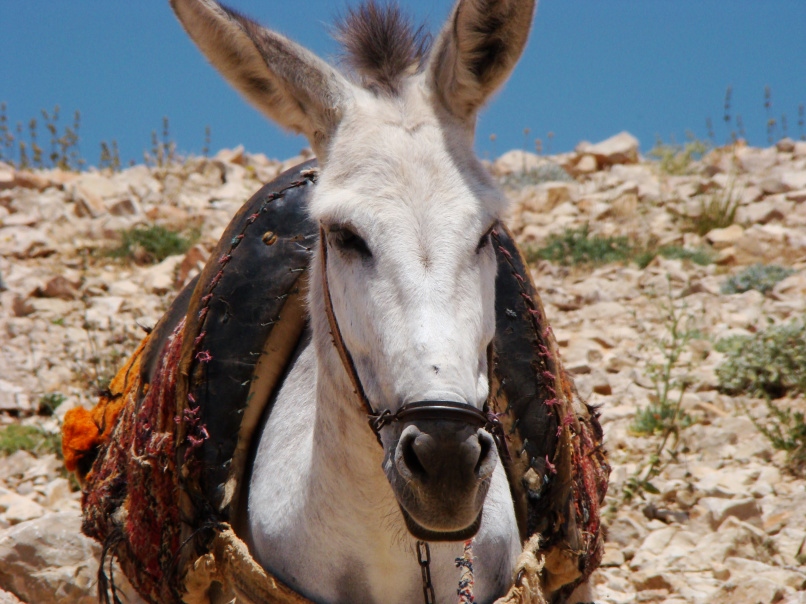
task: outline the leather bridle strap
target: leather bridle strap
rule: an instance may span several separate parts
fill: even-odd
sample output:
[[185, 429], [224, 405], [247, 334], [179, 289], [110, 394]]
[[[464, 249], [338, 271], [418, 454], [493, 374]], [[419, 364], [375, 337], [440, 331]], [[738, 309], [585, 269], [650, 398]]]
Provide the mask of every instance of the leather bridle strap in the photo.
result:
[[[382, 445], [380, 433], [382, 428], [390, 423], [423, 420], [455, 421], [477, 426], [493, 433], [500, 448], [503, 441], [503, 429], [498, 419], [492, 414], [465, 403], [449, 401], [417, 401], [403, 405], [395, 414], [388, 410], [380, 412], [374, 410], [367, 397], [359, 377], [352, 357], [344, 342], [333, 307], [327, 272], [327, 261], [328, 255], [325, 229], [320, 226], [321, 269], [325, 309], [334, 345], [339, 355], [357, 396], [366, 410], [369, 425], [378, 441]], [[488, 354], [492, 363], [491, 349]]]
[[356, 395], [360, 400], [368, 415], [373, 419], [377, 415], [369, 402], [357, 373], [352, 357], [344, 342], [333, 308], [327, 272], [327, 243], [325, 230], [320, 225], [320, 238], [322, 281], [324, 292], [325, 309], [334, 345], [337, 350], [343, 365], [352, 383]]
[[385, 425], [396, 422], [440, 420], [456, 421], [474, 425], [480, 428], [488, 428], [491, 422], [487, 413], [468, 404], [449, 401], [418, 401], [403, 405], [394, 415], [388, 410], [376, 415], [371, 422], [372, 429], [378, 432]]

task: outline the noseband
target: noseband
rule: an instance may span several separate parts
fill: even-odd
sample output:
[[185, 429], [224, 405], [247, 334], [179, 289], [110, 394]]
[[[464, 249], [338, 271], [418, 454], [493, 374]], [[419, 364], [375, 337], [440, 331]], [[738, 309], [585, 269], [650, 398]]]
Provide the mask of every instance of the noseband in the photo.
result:
[[327, 274], [327, 260], [328, 256], [326, 234], [323, 227], [320, 227], [320, 244], [322, 260], [322, 281], [324, 290], [325, 308], [334, 343], [347, 373], [353, 385], [355, 393], [362, 403], [367, 413], [368, 422], [380, 445], [381, 443], [381, 431], [384, 426], [399, 422], [403, 423], [421, 420], [452, 421], [484, 429], [491, 433], [500, 449], [502, 444], [503, 427], [494, 414], [479, 409], [469, 404], [450, 401], [418, 401], [405, 404], [395, 413], [388, 409], [381, 411], [374, 410], [366, 395], [359, 377], [352, 357], [345, 344], [333, 309]]

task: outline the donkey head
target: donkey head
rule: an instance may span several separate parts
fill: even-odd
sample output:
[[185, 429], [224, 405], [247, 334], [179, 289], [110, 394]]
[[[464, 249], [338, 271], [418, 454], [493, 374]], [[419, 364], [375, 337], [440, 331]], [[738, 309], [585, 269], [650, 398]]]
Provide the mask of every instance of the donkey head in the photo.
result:
[[[395, 411], [415, 401], [447, 401], [482, 408], [489, 394], [488, 349], [495, 330], [494, 293], [496, 262], [489, 235], [505, 209], [505, 200], [472, 151], [477, 111], [508, 76], [525, 45], [534, 10], [535, 0], [459, 0], [430, 52], [419, 31], [415, 33], [395, 8], [381, 8], [371, 2], [347, 15], [338, 34], [349, 55], [350, 74], [346, 76], [291, 41], [210, 0], [170, 0], [181, 22], [208, 58], [247, 99], [280, 125], [306, 135], [319, 159], [322, 171], [310, 205], [310, 214], [322, 226], [327, 254], [313, 259], [310, 295], [312, 326], [321, 365], [343, 378], [346, 372], [334, 350], [325, 310], [322, 271], [326, 274], [334, 316], [368, 401], [376, 411]], [[421, 539], [463, 539], [475, 533], [498, 454], [490, 434], [474, 425], [450, 419], [422, 418], [392, 423], [379, 431], [384, 449], [384, 469], [412, 534]], [[320, 405], [332, 394], [320, 385]]]

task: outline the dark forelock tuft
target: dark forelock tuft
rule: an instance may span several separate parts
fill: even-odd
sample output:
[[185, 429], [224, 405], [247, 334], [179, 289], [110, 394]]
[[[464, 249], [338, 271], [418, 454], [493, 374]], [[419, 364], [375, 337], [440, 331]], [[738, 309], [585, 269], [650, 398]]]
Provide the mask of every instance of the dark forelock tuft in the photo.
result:
[[396, 3], [380, 4], [374, 0], [368, 0], [357, 7], [349, 8], [345, 16], [338, 20], [335, 27], [335, 37], [343, 48], [346, 62], [363, 80], [363, 84], [369, 88], [393, 94], [397, 92], [400, 82], [405, 75], [419, 69], [430, 48], [431, 38], [423, 25], [415, 29], [410, 18], [404, 14]]

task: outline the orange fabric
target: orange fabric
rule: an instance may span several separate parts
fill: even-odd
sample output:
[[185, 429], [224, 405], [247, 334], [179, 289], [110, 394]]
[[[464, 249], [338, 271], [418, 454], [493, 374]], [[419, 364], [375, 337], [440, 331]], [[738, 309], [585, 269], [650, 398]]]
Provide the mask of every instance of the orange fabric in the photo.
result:
[[139, 373], [141, 356], [148, 339], [148, 335], [140, 343], [137, 349], [121, 368], [111, 382], [108, 391], [101, 396], [99, 401], [91, 411], [80, 407], [69, 410], [65, 415], [62, 431], [62, 448], [65, 466], [70, 471], [77, 471], [81, 460], [94, 451], [109, 438], [129, 394], [139, 383]]

